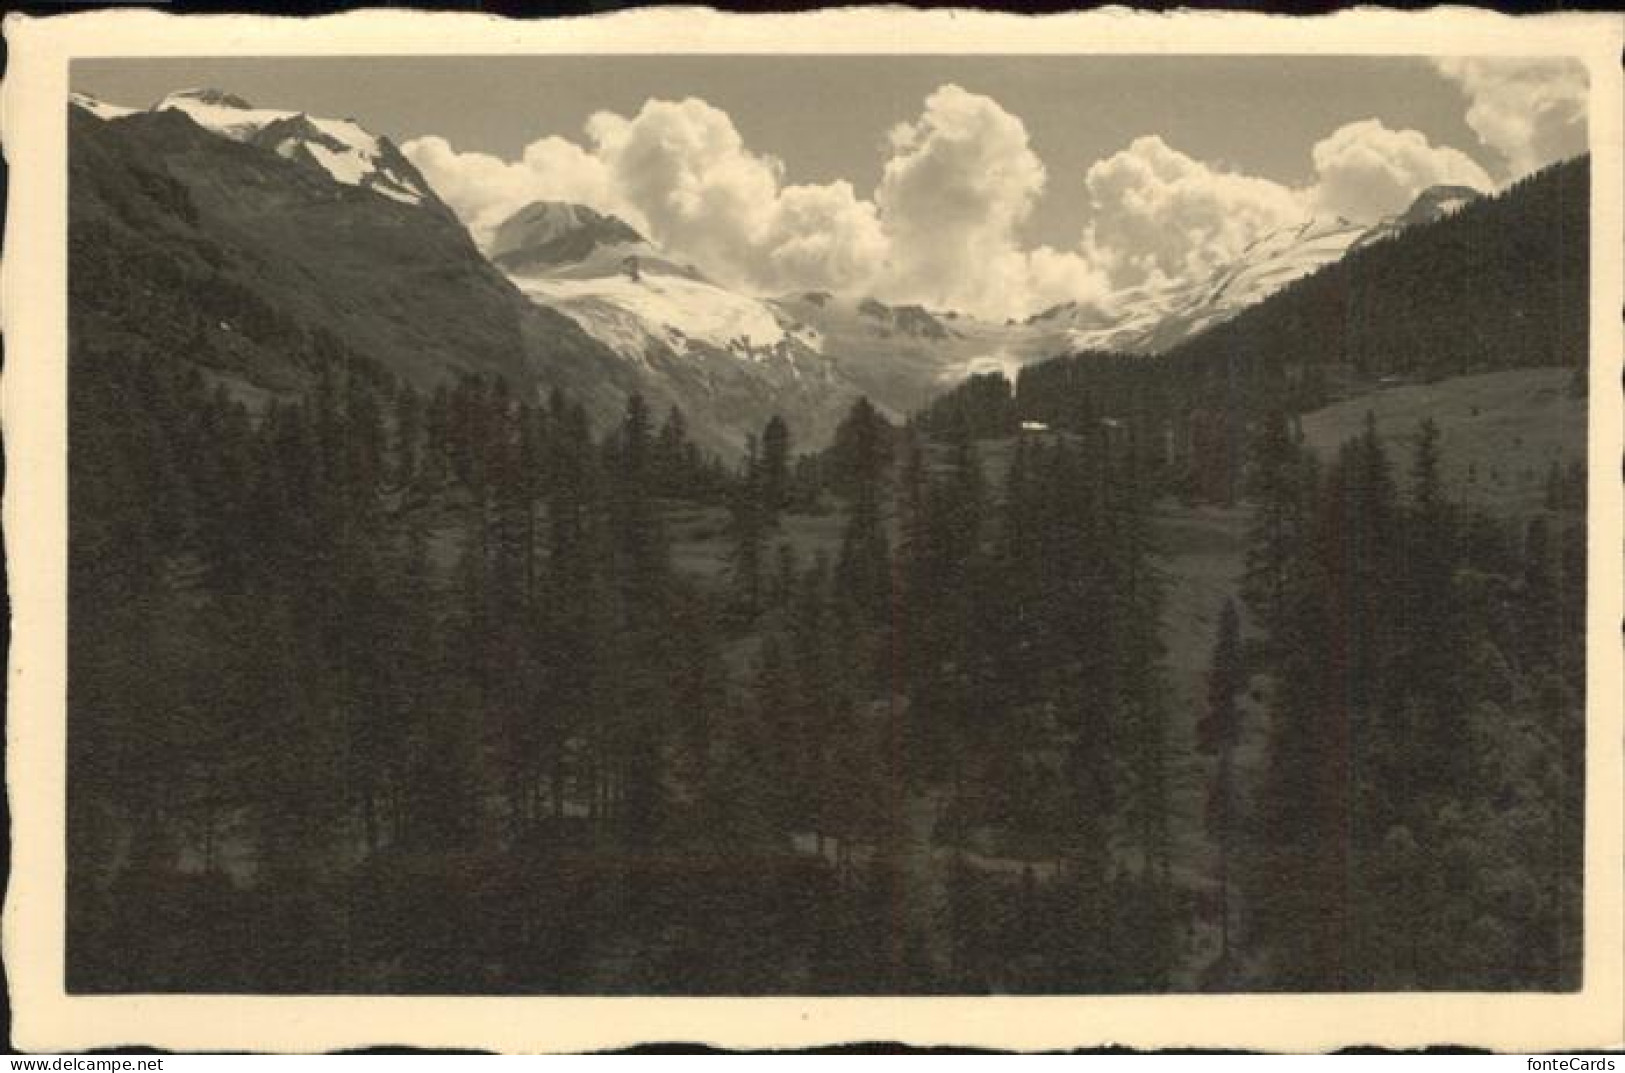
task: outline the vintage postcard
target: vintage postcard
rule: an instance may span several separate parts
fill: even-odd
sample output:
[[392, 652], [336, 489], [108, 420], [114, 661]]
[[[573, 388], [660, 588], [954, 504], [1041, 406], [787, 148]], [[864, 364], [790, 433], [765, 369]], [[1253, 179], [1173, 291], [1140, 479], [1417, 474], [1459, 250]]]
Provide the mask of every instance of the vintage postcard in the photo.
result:
[[1587, 1050], [1625, 1041], [1621, 881], [1621, 18], [1361, 11], [1320, 19], [1117, 12], [1039, 18], [878, 8], [758, 17], [666, 8], [555, 22], [387, 12], [305, 20], [120, 12], [6, 21], [5, 524], [14, 617], [7, 734], [14, 849], [3, 942], [19, 1047], [315, 1051], [374, 1044], [569, 1052], [659, 1041], [764, 1049], [871, 1040], [1026, 1050], [1102, 1046], [1325, 1050], [1353, 1044]]

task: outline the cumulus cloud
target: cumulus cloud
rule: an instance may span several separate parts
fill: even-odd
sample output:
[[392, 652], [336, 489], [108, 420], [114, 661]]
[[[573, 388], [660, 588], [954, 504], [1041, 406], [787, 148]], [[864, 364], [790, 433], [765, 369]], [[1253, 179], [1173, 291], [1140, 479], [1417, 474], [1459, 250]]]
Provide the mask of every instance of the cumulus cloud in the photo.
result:
[[1422, 189], [1439, 184], [1466, 185], [1485, 192], [1495, 185], [1484, 169], [1467, 155], [1453, 148], [1432, 145], [1424, 135], [1414, 130], [1393, 131], [1374, 118], [1346, 125], [1314, 146], [1312, 152], [1317, 181], [1310, 198], [1317, 212], [1366, 222], [1405, 211]]
[[[536, 199], [571, 201], [620, 216], [680, 260], [692, 261], [723, 284], [763, 294], [809, 289], [853, 292], [995, 317], [1022, 316], [1063, 300], [1105, 307], [1121, 288], [1206, 276], [1264, 235], [1318, 213], [1369, 222], [1404, 210], [1422, 189], [1442, 182], [1492, 189], [1491, 177], [1465, 153], [1371, 119], [1345, 125], [1312, 147], [1313, 178], [1302, 187], [1235, 172], [1192, 157], [1150, 134], [1091, 166], [1057, 196], [1084, 198], [1090, 212], [1076, 248], [1031, 247], [1021, 230], [1051, 180], [1023, 122], [990, 98], [949, 83], [928, 95], [917, 118], [894, 127], [886, 140], [881, 180], [869, 198], [843, 180], [815, 186], [789, 183], [781, 160], [748, 147], [728, 114], [703, 100], [647, 100], [633, 116], [601, 111], [587, 119], [579, 142], [552, 136], [530, 144], [517, 162], [457, 149], [435, 136], [410, 142], [402, 148], [482, 242], [504, 218]], [[1546, 100], [1540, 115], [1557, 116], [1566, 92], [1551, 75], [1465, 60], [1449, 69], [1483, 101]], [[1474, 126], [1511, 145], [1508, 124], [1494, 125], [1484, 112]], [[1537, 119], [1524, 127], [1521, 145], [1543, 144]]]
[[1241, 254], [1260, 234], [1303, 220], [1306, 211], [1303, 197], [1288, 187], [1270, 180], [1219, 170], [1170, 147], [1158, 136], [1136, 138], [1127, 148], [1089, 167], [1083, 181], [1092, 213], [1081, 243], [1088, 258], [1123, 286], [1201, 275]]
[[1316, 214], [1368, 223], [1404, 211], [1426, 187], [1448, 183], [1488, 190], [1495, 185], [1482, 167], [1458, 149], [1435, 145], [1415, 130], [1392, 130], [1374, 118], [1345, 125], [1312, 147], [1314, 180], [1305, 187], [1294, 187], [1259, 177], [1230, 172], [1192, 158], [1153, 135], [1141, 137], [1117, 153], [1091, 166], [1083, 179], [1091, 215], [1080, 245], [1088, 260], [1120, 286], [1154, 284], [1167, 279], [1198, 278], [1235, 259], [1257, 238]]
[[443, 138], [431, 135], [404, 143], [402, 151], [482, 244], [497, 226], [523, 206], [538, 200], [571, 201], [621, 215], [635, 226], [643, 226], [642, 214], [617, 193], [615, 181], [602, 160], [566, 139], [551, 137], [532, 143], [516, 163], [481, 152], [458, 152]]
[[784, 185], [782, 162], [747, 148], [727, 113], [692, 97], [681, 101], [648, 100], [634, 117], [598, 112], [585, 123], [585, 146], [554, 136], [530, 144], [518, 162], [508, 163], [482, 153], [458, 153], [441, 138], [423, 138], [402, 148], [482, 242], [504, 218], [536, 199], [571, 201], [620, 216], [674, 254], [697, 262], [724, 283], [768, 289], [798, 287], [839, 288], [860, 285], [880, 267], [886, 245], [873, 205], [859, 199], [847, 182], [816, 186]]
[[1583, 65], [1567, 58], [1476, 58], [1454, 57], [1435, 60], [1435, 66], [1444, 76], [1457, 83], [1470, 102], [1465, 120], [1483, 144], [1501, 156], [1509, 179], [1516, 179], [1546, 164], [1583, 152], [1588, 142], [1586, 125], [1588, 80]]
[[836, 290], [871, 281], [883, 265], [889, 248], [873, 204], [858, 197], [849, 182], [839, 181], [825, 185], [798, 185], [783, 187], [761, 245], [766, 252], [755, 273], [763, 285], [772, 290], [814, 289]]
[[1015, 233], [1046, 184], [1045, 168], [1031, 147], [1025, 125], [991, 99], [948, 84], [931, 93], [918, 120], [896, 126], [889, 136], [890, 155], [874, 198], [893, 254], [885, 282], [886, 292], [943, 305], [999, 304], [991, 293], [1013, 286], [1009, 275], [1019, 257]]
[[1072, 302], [1085, 307], [1104, 308], [1109, 302], [1113, 286], [1110, 276], [1103, 268], [1078, 252], [1054, 250], [1046, 245], [1020, 254], [1011, 276], [1019, 283], [1003, 308], [1016, 315], [1038, 311], [1060, 303]]
[[692, 98], [681, 101], [650, 100], [630, 119], [605, 111], [592, 116], [587, 125], [587, 134], [625, 197], [643, 212], [654, 240], [696, 259], [724, 279], [735, 280], [747, 275], [777, 206], [783, 166], [774, 158], [749, 152], [728, 115], [702, 101]]
[[649, 100], [631, 117], [603, 111], [587, 119], [580, 144], [553, 136], [529, 145], [519, 161], [507, 162], [483, 153], [459, 152], [441, 138], [422, 138], [402, 148], [482, 242], [504, 218], [536, 199], [572, 201], [621, 216], [675, 256], [696, 263], [720, 282], [764, 293], [807, 289], [844, 290], [998, 316], [1023, 314], [1035, 305], [1104, 295], [1108, 278], [1077, 251], [1022, 247], [1017, 233], [1045, 185], [1046, 174], [1021, 121], [990, 99], [947, 84], [927, 97], [919, 117], [890, 131], [881, 181], [870, 199], [843, 180], [820, 185], [788, 183], [781, 160], [747, 147], [728, 114], [701, 100]]

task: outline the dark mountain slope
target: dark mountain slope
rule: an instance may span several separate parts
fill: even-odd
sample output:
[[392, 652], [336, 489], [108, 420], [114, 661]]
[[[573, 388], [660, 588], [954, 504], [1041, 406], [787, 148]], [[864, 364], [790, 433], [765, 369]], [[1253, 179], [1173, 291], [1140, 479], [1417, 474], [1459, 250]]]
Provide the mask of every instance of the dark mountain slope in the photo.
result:
[[619, 363], [566, 318], [532, 306], [482, 257], [461, 225], [437, 202], [409, 205], [370, 189], [341, 184], [301, 160], [212, 134], [176, 110], [140, 113], [110, 121], [70, 108], [70, 286], [74, 348], [147, 348], [190, 360], [241, 382], [272, 391], [298, 391], [330, 351], [347, 349], [425, 388], [462, 373], [503, 375], [519, 390], [564, 385]]
[[1428, 378], [1505, 368], [1584, 364], [1588, 352], [1589, 158], [1581, 158], [1547, 168], [1495, 195], [1472, 199], [1449, 215], [1362, 248], [1282, 290], [1279, 294], [1169, 352], [1170, 360], [1201, 368], [1233, 359], [1343, 366], [1356, 376], [1408, 375]]

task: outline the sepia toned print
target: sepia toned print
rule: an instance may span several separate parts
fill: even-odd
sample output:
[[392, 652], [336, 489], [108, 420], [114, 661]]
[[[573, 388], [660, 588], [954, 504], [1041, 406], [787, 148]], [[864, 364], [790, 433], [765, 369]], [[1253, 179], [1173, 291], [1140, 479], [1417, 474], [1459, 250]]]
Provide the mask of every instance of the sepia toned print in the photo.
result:
[[417, 996], [821, 999], [1485, 993], [1579, 1002], [1609, 980], [1588, 946], [1619, 923], [1587, 882], [1598, 747], [1596, 613], [1595, 184], [1617, 181], [1617, 146], [1597, 149], [1596, 69], [1578, 46], [1536, 54], [596, 55], [79, 55], [65, 69], [65, 693], [59, 986], [62, 996]]

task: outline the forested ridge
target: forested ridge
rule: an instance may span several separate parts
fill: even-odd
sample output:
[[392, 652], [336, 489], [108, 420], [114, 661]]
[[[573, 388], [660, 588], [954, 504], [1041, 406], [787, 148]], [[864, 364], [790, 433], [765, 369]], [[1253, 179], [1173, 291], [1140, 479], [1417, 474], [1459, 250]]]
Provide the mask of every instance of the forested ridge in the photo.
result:
[[[1044, 365], [1016, 384], [981, 377], [901, 427], [859, 399], [825, 451], [804, 452], [786, 421], [767, 420], [739, 460], [719, 460], [693, 444], [680, 410], [654, 414], [637, 394], [607, 426], [562, 390], [537, 400], [493, 376], [468, 376], [425, 392], [333, 342], [315, 357], [310, 391], [252, 409], [185, 356], [125, 338], [78, 334], [70, 351], [68, 986], [72, 992], [165, 991], [788, 994], [1573, 988], [1579, 979], [1584, 729], [1585, 473], [1554, 464], [1539, 510], [1495, 510], [1443, 478], [1451, 446], [1428, 421], [1399, 441], [1368, 427], [1327, 459], [1305, 446], [1300, 414], [1315, 405], [1302, 374], [1245, 376], [1234, 407], [1214, 406], [1209, 372], [1174, 394], [1176, 365], [1098, 357]], [[1181, 689], [1169, 664], [1169, 514], [1224, 508], [1244, 519], [1246, 555], [1215, 621], [1199, 695]], [[1174, 771], [1196, 769], [1205, 782], [1198, 855], [1172, 802]], [[1492, 364], [1562, 364], [1518, 350]], [[1382, 261], [1408, 237], [1358, 255]]]
[[[1026, 366], [1019, 371], [1012, 390], [999, 390], [999, 374], [977, 377], [936, 400], [921, 417], [924, 422], [967, 419], [980, 434], [1008, 433], [1021, 420], [1064, 421], [1085, 396], [1099, 414], [1176, 420], [1182, 438], [1213, 436], [1213, 424], [1244, 422], [1279, 408], [1304, 412], [1381, 382], [1431, 380], [1499, 369], [1551, 366], [1587, 367], [1588, 346], [1590, 157], [1581, 157], [1545, 168], [1496, 193], [1472, 200], [1448, 216], [1363, 246], [1160, 356], [1084, 352]], [[1214, 443], [1207, 447], [1230, 451], [1234, 444]]]

